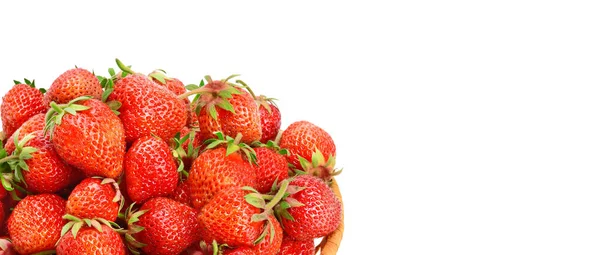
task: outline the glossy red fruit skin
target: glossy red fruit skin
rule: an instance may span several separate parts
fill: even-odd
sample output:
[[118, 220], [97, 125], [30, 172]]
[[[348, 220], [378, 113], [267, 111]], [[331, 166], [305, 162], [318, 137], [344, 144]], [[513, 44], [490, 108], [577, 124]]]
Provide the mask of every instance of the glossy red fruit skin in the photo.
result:
[[205, 228], [200, 232], [207, 232], [220, 244], [224, 243], [234, 247], [239, 246], [251, 246], [259, 236], [264, 226], [264, 222], [252, 222], [252, 216], [261, 212], [260, 209], [249, 204], [244, 197], [249, 192], [235, 187], [223, 191], [217, 194], [202, 208], [198, 217], [201, 228]]
[[106, 225], [102, 225], [102, 230], [101, 232], [92, 227], [85, 226], [79, 230], [76, 237], [73, 237], [71, 231], [67, 232], [60, 240], [56, 248], [57, 254], [66, 255], [97, 254], [124, 255], [126, 254], [126, 249], [122, 237], [115, 231]]
[[119, 210], [119, 202], [112, 202], [116, 195], [116, 192], [112, 184], [102, 184], [103, 179], [97, 178], [86, 178], [75, 187], [67, 199], [66, 212], [77, 217], [90, 219], [97, 218], [102, 218], [113, 222], [117, 219]]
[[247, 92], [243, 90], [240, 90], [241, 94], [237, 94], [232, 96], [229, 100], [236, 114], [216, 106], [217, 116], [217, 120], [214, 119], [209, 113], [206, 106], [201, 109], [198, 115], [198, 120], [200, 129], [199, 133], [203, 140], [211, 138], [215, 138], [214, 132], [221, 131], [226, 135], [234, 138], [240, 132], [242, 135], [241, 143], [251, 144], [252, 142], [260, 140], [262, 133], [260, 123], [260, 117], [258, 112], [258, 108], [252, 96]]
[[309, 175], [301, 175], [296, 177], [289, 183], [292, 185], [306, 188], [290, 196], [305, 205], [303, 206], [289, 208], [288, 211], [295, 220], [291, 220], [281, 217], [281, 223], [286, 234], [295, 239], [300, 240], [314, 239], [328, 235], [336, 229], [341, 221], [341, 204], [329, 186], [321, 179], [317, 177]]
[[64, 162], [57, 154], [48, 136], [44, 136], [42, 131], [36, 131], [30, 134], [36, 136], [25, 144], [26, 147], [32, 147], [38, 150], [32, 153], [32, 158], [25, 161], [27, 164], [29, 169], [28, 171], [24, 170], [22, 172], [26, 184], [26, 189], [34, 194], [49, 193], [56, 193], [70, 185], [70, 181], [76, 170]]
[[120, 114], [119, 117], [122, 121], [125, 128], [126, 140], [129, 144], [143, 136], [155, 135], [166, 141], [170, 139], [185, 126], [187, 119], [187, 115], [185, 106], [182, 100], [178, 99], [176, 95], [164, 87], [157, 85], [144, 75], [135, 74], [129, 75], [115, 82], [114, 90], [108, 98], [109, 101], [114, 100], [118, 101], [122, 104], [119, 110]]
[[136, 240], [147, 245], [141, 249], [147, 254], [160, 255], [178, 254], [182, 252], [189, 246], [200, 239], [198, 232], [197, 212], [191, 207], [168, 198], [160, 197], [149, 199], [139, 210], [149, 210], [141, 216], [136, 224], [144, 228], [144, 230], [134, 235]]
[[280, 224], [274, 216], [270, 214], [269, 219], [273, 225], [275, 230], [274, 235], [272, 242], [271, 241], [271, 237], [269, 233], [261, 242], [254, 246], [253, 245], [253, 249], [257, 254], [264, 255], [276, 255], [280, 249], [282, 243], [283, 237], [283, 230]]
[[275, 181], [279, 182], [283, 180], [288, 178], [288, 165], [287, 160], [285, 156], [278, 153], [271, 149], [263, 147], [255, 148], [254, 149], [256, 153], [258, 166], [255, 166], [256, 173], [257, 179], [256, 189], [261, 193], [268, 193], [271, 189]]
[[315, 255], [315, 247], [313, 239], [301, 240], [296, 240], [288, 236], [284, 235], [282, 243], [280, 249], [279, 253], [276, 255]]
[[176, 201], [187, 205], [191, 207], [192, 207], [192, 203], [190, 186], [188, 182], [184, 181], [185, 182], [180, 182], [174, 192], [168, 197]]
[[91, 108], [84, 111], [80, 111], [75, 115], [69, 114], [65, 114], [60, 125], [56, 125], [54, 129], [53, 136], [51, 140], [59, 156], [67, 163], [82, 171], [87, 177], [96, 176], [108, 177], [116, 179], [123, 173], [123, 161], [125, 153], [125, 138], [123, 126], [120, 120], [110, 109], [107, 105], [95, 99], [90, 99], [78, 103]]
[[270, 140], [274, 141], [280, 129], [281, 125], [281, 115], [280, 110], [275, 105], [269, 104], [271, 112], [263, 105], [259, 105], [259, 111], [261, 122], [262, 135], [260, 141], [262, 143], [266, 143]]
[[0, 108], [2, 128], [8, 138], [26, 121], [33, 116], [40, 113], [45, 113], [48, 107], [43, 104], [43, 94], [37, 89], [24, 84], [18, 84], [14, 86], [3, 96]]
[[[40, 113], [33, 116], [26, 121], [18, 128], [19, 134], [18, 140], [20, 140], [28, 134], [36, 131], [40, 131], [44, 129], [45, 123], [45, 113]], [[4, 146], [4, 147], [8, 154], [10, 154], [15, 150], [14, 140], [16, 131], [8, 138]]]
[[[165, 83], [164, 84], [162, 83], [158, 80], [152, 77], [152, 81], [156, 84], [164, 87], [178, 96], [187, 92], [187, 91], [183, 82], [176, 78], [169, 78], [165, 79]], [[192, 110], [190, 106], [190, 101], [187, 97], [182, 100], [184, 102], [186, 109], [187, 118], [186, 122], [186, 126], [190, 126], [193, 121], [193, 118], [195, 118], [195, 116], [192, 112]]]
[[58, 196], [53, 194], [41, 194], [39, 195], [30, 195], [26, 197], [18, 203], [8, 219], [8, 231], [13, 242], [16, 251], [20, 254], [30, 254], [53, 249], [60, 237], [61, 228], [67, 221], [61, 218], [65, 213], [66, 201]]
[[219, 192], [234, 187], [241, 187], [245, 186], [256, 187], [256, 172], [249, 162], [242, 158], [241, 154], [235, 153], [226, 156], [226, 148], [215, 148], [204, 152], [199, 155], [193, 163], [187, 182], [189, 182], [193, 207], [199, 210]]
[[321, 128], [307, 121], [298, 121], [291, 124], [283, 133], [279, 145], [281, 148], [288, 149], [289, 153], [288, 158], [288, 162], [294, 165], [298, 169], [303, 169], [298, 159], [298, 155], [310, 161], [316, 148], [320, 150], [327, 160], [331, 156], [335, 156], [336, 152], [336, 148], [333, 140], [327, 132]]
[[173, 193], [178, 184], [178, 176], [177, 167], [173, 158], [168, 144], [160, 138], [152, 136], [146, 136], [140, 138], [133, 143], [125, 156], [125, 179], [127, 183], [127, 192], [132, 201], [139, 203], [154, 197], [167, 196]]
[[96, 76], [91, 72], [82, 68], [74, 68], [64, 72], [58, 77], [54, 81], [48, 89], [44, 96], [44, 103], [47, 107], [53, 101], [59, 104], [67, 103], [73, 99], [83, 96], [91, 96], [97, 100], [101, 100], [103, 91], [100, 83]]
[[226, 250], [222, 253], [225, 255], [257, 255], [261, 253], [256, 253], [256, 251], [252, 248], [254, 247], [246, 246], [242, 246], [231, 249]]

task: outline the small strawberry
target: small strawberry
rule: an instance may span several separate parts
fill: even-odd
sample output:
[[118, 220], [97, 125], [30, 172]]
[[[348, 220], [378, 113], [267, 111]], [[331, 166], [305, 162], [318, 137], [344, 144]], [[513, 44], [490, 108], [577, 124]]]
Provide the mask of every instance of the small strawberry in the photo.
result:
[[109, 222], [99, 219], [82, 219], [69, 215], [65, 215], [65, 219], [72, 220], [62, 229], [62, 236], [58, 242], [56, 248], [57, 254], [66, 255], [94, 254], [119, 255], [125, 255], [126, 251], [124, 243], [122, 238], [116, 230], [111, 227]]
[[276, 181], [281, 181], [288, 178], [288, 165], [286, 157], [288, 151], [277, 148], [271, 140], [268, 144], [261, 147], [253, 148], [256, 154], [257, 162], [256, 170], [257, 182], [256, 189], [261, 193], [265, 193], [269, 192]]
[[191, 192], [189, 182], [185, 181], [181, 182], [180, 181], [174, 192], [168, 197], [178, 202], [185, 204], [189, 206], [194, 206], [192, 205]]
[[102, 94], [102, 88], [100, 83], [93, 73], [83, 68], [75, 68], [66, 71], [54, 80], [44, 97], [44, 105], [48, 106], [53, 101], [58, 104], [65, 104], [74, 99], [83, 96], [90, 96], [100, 101]]
[[[35, 115], [30, 118], [25, 122], [17, 130], [19, 135], [16, 140], [20, 140], [27, 135], [34, 132], [34, 131], [43, 130], [45, 126], [45, 113], [40, 113]], [[15, 147], [14, 140], [16, 132], [8, 138], [4, 147], [9, 155], [14, 151]]]
[[41, 91], [35, 88], [34, 82], [29, 82], [29, 80], [25, 79], [27, 84], [22, 84], [16, 80], [14, 86], [3, 96], [1, 105], [0, 106], [0, 111], [2, 127], [6, 137], [10, 137], [23, 123], [33, 116], [39, 113], [44, 113], [49, 108], [43, 104], [43, 95]]
[[77, 185], [69, 195], [66, 206], [66, 213], [79, 218], [86, 218], [90, 219], [97, 218], [102, 218], [108, 221], [116, 221], [123, 199], [117, 183], [112, 179], [108, 178], [104, 179], [98, 178], [86, 178]]
[[168, 198], [160, 197], [150, 199], [144, 203], [139, 212], [131, 214], [129, 220], [132, 237], [138, 242], [144, 244], [141, 250], [146, 254], [163, 255], [174, 254], [178, 254], [184, 251], [192, 244], [200, 239], [198, 232], [197, 212], [191, 207]]
[[276, 98], [269, 98], [263, 95], [256, 96], [249, 86], [239, 79], [237, 82], [247, 89], [254, 99], [257, 104], [261, 123], [261, 129], [262, 135], [259, 142], [266, 144], [269, 140], [275, 140], [277, 135], [279, 132], [281, 124], [281, 114], [278, 107], [275, 103]]
[[127, 192], [132, 201], [139, 203], [154, 197], [167, 196], [173, 193], [177, 186], [178, 182], [178, 171], [170, 149], [167, 143], [160, 138], [152, 136], [147, 136], [137, 139], [126, 153], [124, 162], [125, 170], [125, 178], [127, 185]]
[[321, 128], [307, 121], [299, 121], [292, 123], [283, 133], [279, 145], [282, 148], [287, 149], [290, 153], [288, 156], [288, 162], [298, 169], [302, 167], [298, 159], [298, 155], [307, 159], [311, 157], [316, 148], [319, 150], [328, 158], [336, 155], [336, 148], [333, 140], [327, 132]]
[[284, 235], [282, 243], [280, 249], [279, 253], [276, 255], [315, 255], [315, 250], [314, 241], [313, 239], [301, 240], [296, 240], [286, 235]]
[[320, 178], [310, 175], [300, 175], [295, 177], [291, 180], [287, 189], [288, 193], [280, 204], [276, 207], [276, 211], [286, 234], [295, 239], [300, 240], [314, 239], [325, 236], [332, 232], [337, 228], [341, 221], [341, 204], [329, 186]]
[[52, 142], [58, 154], [64, 161], [80, 170], [87, 176], [101, 176], [115, 179], [123, 173], [123, 161], [125, 153], [125, 136], [122, 123], [107, 105], [98, 100], [87, 97], [73, 99], [67, 105], [58, 105], [51, 102], [52, 108], [46, 116], [47, 123], [46, 130], [50, 131]]
[[211, 138], [215, 138], [214, 132], [221, 132], [228, 136], [235, 137], [238, 133], [242, 134], [242, 142], [249, 144], [254, 141], [258, 141], [261, 137], [260, 119], [257, 106], [252, 96], [238, 85], [229, 82], [228, 80], [238, 75], [233, 75], [223, 80], [213, 81], [210, 76], [204, 76], [208, 84], [204, 84], [189, 86], [192, 90], [178, 97], [185, 98], [190, 95], [195, 94], [200, 95], [197, 101], [197, 109], [195, 109], [198, 117], [201, 138], [204, 140]]
[[8, 231], [13, 242], [16, 251], [20, 254], [31, 254], [44, 251], [54, 250], [55, 245], [61, 236], [61, 229], [66, 222], [62, 217], [65, 213], [66, 201], [54, 194], [41, 194], [39, 195], [29, 195], [19, 202], [8, 219]]
[[274, 215], [269, 215], [269, 219], [268, 219], [271, 223], [273, 227], [270, 231], [274, 231], [268, 235], [256, 244], [252, 248], [257, 254], [264, 255], [276, 255], [281, 247], [283, 236], [283, 230], [280, 224], [277, 220]]

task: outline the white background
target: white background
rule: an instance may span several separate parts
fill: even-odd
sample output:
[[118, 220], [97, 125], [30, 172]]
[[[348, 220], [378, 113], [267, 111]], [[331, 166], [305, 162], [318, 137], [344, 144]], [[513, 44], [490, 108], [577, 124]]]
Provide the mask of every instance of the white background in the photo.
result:
[[207, 73], [219, 79], [236, 72], [258, 93], [279, 98], [284, 127], [297, 120], [308, 120], [326, 129], [336, 141], [339, 165], [345, 172], [338, 179], [345, 199], [346, 229], [339, 254], [600, 254], [600, 182], [599, 178], [600, 130], [599, 112], [600, 108], [600, 8], [591, 1], [404, 1], [393, 4], [375, 1], [351, 2], [302, 1], [297, 3], [267, 2], [230, 2], [190, 5], [174, 1], [131, 3], [117, 1], [45, 2], [5, 1], [0, 4], [0, 83], [2, 95], [8, 90], [14, 79], [35, 78], [38, 85], [48, 87], [57, 76], [76, 65], [104, 74], [116, 56], [143, 73], [160, 67], [187, 83], [196, 83]]

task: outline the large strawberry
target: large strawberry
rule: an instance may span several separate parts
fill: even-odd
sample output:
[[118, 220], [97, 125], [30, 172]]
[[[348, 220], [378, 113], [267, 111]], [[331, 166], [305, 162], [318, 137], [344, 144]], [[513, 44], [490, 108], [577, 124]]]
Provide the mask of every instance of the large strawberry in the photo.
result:
[[9, 137], [26, 121], [33, 116], [39, 113], [44, 113], [49, 108], [43, 104], [43, 93], [34, 87], [33, 82], [26, 81], [28, 84], [21, 84], [17, 81], [15, 81], [16, 84], [3, 96], [1, 105], [0, 106], [2, 125], [3, 130], [6, 136]]
[[140, 209], [140, 213], [136, 214], [133, 220], [130, 218], [130, 222], [136, 226], [130, 226], [130, 230], [135, 229], [144, 229], [136, 233], [132, 233], [132, 237], [138, 242], [145, 244], [141, 249], [146, 254], [162, 255], [177, 254], [182, 252], [193, 243], [199, 240], [198, 230], [197, 213], [193, 208], [168, 198], [160, 197], [149, 199]]
[[[190, 172], [188, 180], [190, 187], [193, 208], [200, 209], [219, 192], [232, 187], [256, 186], [256, 172], [249, 160], [254, 157], [247, 145], [239, 143], [239, 136], [235, 141], [228, 136], [226, 140], [220, 132], [217, 139], [208, 146], [208, 150], [202, 153], [195, 159]], [[214, 148], [213, 147], [223, 143], [229, 143], [229, 148], [220, 147]], [[247, 159], [242, 156], [242, 152], [245, 152]]]
[[319, 150], [328, 158], [336, 155], [336, 148], [333, 140], [327, 132], [321, 128], [307, 121], [298, 121], [291, 124], [283, 133], [279, 145], [281, 148], [288, 149], [289, 153], [288, 157], [288, 161], [298, 169], [302, 169], [298, 156], [308, 159], [311, 158], [313, 152], [317, 149]]
[[254, 148], [256, 154], [257, 162], [256, 170], [257, 182], [256, 189], [261, 193], [265, 193], [269, 192], [276, 181], [281, 181], [288, 178], [288, 164], [285, 155], [287, 151], [277, 149], [271, 141], [270, 146]]
[[184, 103], [175, 94], [164, 87], [158, 85], [151, 81], [149, 77], [139, 74], [135, 74], [129, 68], [125, 66], [118, 60], [119, 67], [125, 71], [133, 73], [117, 80], [114, 85], [114, 90], [107, 99], [110, 101], [117, 101], [121, 103], [119, 110], [121, 119], [125, 128], [126, 139], [127, 143], [132, 143], [137, 139], [144, 136], [155, 135], [166, 141], [172, 138], [186, 125], [187, 115]]
[[[26, 121], [16, 130], [19, 131], [18, 135], [17, 140], [20, 140], [28, 134], [39, 130], [43, 130], [45, 126], [45, 113], [40, 113], [33, 116]], [[4, 147], [9, 155], [14, 151], [15, 146], [14, 140], [16, 132], [8, 138]]]
[[78, 255], [87, 254], [110, 255], [126, 255], [126, 249], [122, 237], [112, 228], [104, 224], [91, 224], [88, 226], [84, 226], [74, 231], [69, 231], [64, 234], [57, 244], [56, 251], [58, 255]]
[[48, 129], [50, 129], [52, 141], [58, 154], [68, 163], [80, 170], [88, 176], [101, 176], [115, 179], [123, 173], [123, 162], [125, 151], [125, 139], [123, 126], [120, 120], [107, 105], [98, 100], [87, 97], [82, 97], [72, 100], [69, 104], [61, 105], [52, 104], [52, 108], [47, 115]]
[[101, 100], [102, 93], [103, 93], [101, 85], [99, 81], [93, 73], [83, 68], [75, 68], [66, 71], [54, 80], [44, 97], [44, 101], [45, 105], [49, 105], [53, 101], [58, 104], [64, 104], [76, 98], [83, 96], [91, 96], [97, 100]]
[[124, 167], [125, 165], [125, 178], [127, 185], [127, 192], [132, 201], [137, 202], [142, 202], [152, 197], [167, 196], [173, 193], [177, 186], [178, 182], [178, 171], [170, 149], [167, 143], [160, 138], [152, 136], [145, 136], [136, 140], [131, 146], [125, 156]]
[[278, 255], [315, 255], [315, 250], [314, 241], [313, 239], [301, 240], [296, 240], [286, 235], [284, 235], [282, 243]]
[[200, 136], [204, 139], [215, 138], [214, 133], [219, 131], [228, 136], [235, 137], [238, 133], [242, 134], [242, 142], [249, 144], [254, 141], [258, 141], [261, 137], [260, 119], [257, 106], [251, 94], [238, 85], [229, 82], [228, 80], [237, 75], [233, 75], [225, 79], [213, 81], [210, 76], [205, 76], [207, 84], [203, 86], [196, 86], [195, 89], [180, 96], [181, 99], [193, 94], [199, 94], [200, 96], [197, 102], [198, 121], [200, 126]]
[[285, 202], [280, 203], [276, 209], [285, 233], [291, 237], [298, 240], [304, 240], [317, 238], [325, 236], [332, 232], [337, 228], [341, 221], [341, 204], [329, 186], [320, 178], [310, 175], [301, 175], [295, 177], [290, 181], [288, 189], [289, 195], [285, 198]]
[[39, 195], [29, 195], [19, 202], [8, 219], [8, 231], [13, 242], [16, 251], [20, 254], [31, 254], [44, 251], [54, 250], [55, 245], [61, 236], [61, 229], [66, 222], [62, 217], [65, 213], [66, 201], [54, 194], [41, 194]]
[[75, 187], [69, 196], [67, 201], [66, 208], [67, 213], [80, 218], [86, 218], [90, 219], [95, 218], [102, 218], [114, 222], [117, 218], [120, 209], [120, 205], [123, 199], [118, 186], [114, 180], [109, 178], [104, 179], [98, 178], [86, 178]]
[[[168, 77], [163, 70], [156, 70], [148, 75], [157, 85], [162, 86], [166, 88], [173, 93], [178, 96], [183, 94], [187, 92], [187, 91], [183, 82], [176, 78]], [[187, 119], [186, 125], [190, 125], [195, 117], [190, 106], [190, 100], [187, 98], [182, 98], [183, 101], [186, 107]]]

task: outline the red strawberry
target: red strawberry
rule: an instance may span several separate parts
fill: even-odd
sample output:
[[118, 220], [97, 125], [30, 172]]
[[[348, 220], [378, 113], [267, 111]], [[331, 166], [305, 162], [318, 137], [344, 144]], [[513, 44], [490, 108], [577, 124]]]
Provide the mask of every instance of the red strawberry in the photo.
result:
[[35, 89], [34, 85], [20, 84], [15, 80], [16, 85], [11, 88], [3, 97], [0, 107], [3, 132], [4, 130], [6, 137], [10, 137], [23, 123], [33, 116], [39, 113], [44, 113], [49, 108], [43, 104], [43, 94], [37, 89]]
[[88, 176], [101, 176], [115, 179], [121, 175], [123, 171], [123, 162], [125, 151], [125, 139], [123, 126], [118, 118], [107, 105], [98, 100], [94, 99], [78, 98], [63, 106], [62, 111], [54, 115], [55, 109], [50, 110], [47, 119], [50, 124], [49, 129], [53, 129], [51, 140], [55, 147], [56, 151], [61, 157], [66, 162], [80, 170]]
[[121, 199], [122, 199], [118, 186], [114, 180], [109, 178], [105, 179], [95, 178], [86, 178], [75, 187], [68, 198], [66, 206], [66, 213], [77, 217], [90, 219], [97, 218], [102, 218], [114, 222], [117, 218], [119, 212]]
[[182, 182], [180, 182], [174, 192], [171, 194], [170, 198], [178, 202], [188, 205], [188, 206], [192, 206], [191, 192], [189, 183], [186, 181]]
[[274, 216], [270, 214], [269, 219], [273, 227], [270, 231], [272, 231], [265, 236], [259, 243], [252, 247], [256, 254], [265, 255], [276, 255], [281, 247], [283, 236], [283, 230], [280, 224]]
[[298, 240], [304, 240], [317, 238], [325, 236], [332, 232], [337, 228], [341, 221], [341, 204], [329, 186], [320, 178], [310, 175], [301, 175], [293, 178], [288, 189], [293, 191], [286, 199], [287, 204], [292, 206], [286, 210], [281, 204], [275, 211], [280, 215], [280, 219], [285, 233], [291, 237]]
[[279, 109], [274, 103], [273, 98], [268, 98], [262, 95], [255, 99], [259, 106], [259, 113], [261, 121], [262, 135], [260, 142], [262, 143], [266, 143], [270, 140], [275, 140], [281, 126], [281, 114]]
[[66, 255], [96, 254], [117, 255], [125, 255], [126, 251], [122, 237], [113, 229], [106, 225], [99, 225], [95, 227], [84, 226], [74, 234], [72, 231], [68, 231], [60, 240], [56, 248], [57, 254]]
[[[28, 134], [39, 130], [43, 130], [45, 126], [45, 113], [40, 113], [35, 115], [30, 118], [20, 126], [18, 130], [19, 132], [19, 137], [16, 139], [20, 140]], [[5, 148], [8, 154], [11, 154], [14, 150], [15, 146], [13, 140], [14, 142], [14, 136], [16, 132], [15, 131], [8, 139], [5, 144]]]
[[289, 149], [288, 162], [294, 165], [297, 169], [301, 169], [302, 167], [298, 159], [298, 155], [306, 159], [311, 158], [313, 152], [317, 149], [321, 151], [328, 158], [336, 155], [336, 149], [332, 138], [325, 130], [307, 121], [299, 121], [291, 124], [283, 133], [279, 145], [282, 148]]
[[177, 167], [174, 161], [168, 144], [160, 138], [152, 136], [146, 136], [140, 138], [134, 142], [126, 154], [124, 163], [125, 169], [125, 179], [127, 183], [127, 192], [132, 201], [137, 202], [142, 202], [150, 198], [171, 195], [176, 188], [178, 183], [178, 174]]
[[275, 181], [281, 181], [288, 178], [288, 165], [286, 157], [278, 152], [275, 151], [275, 149], [264, 147], [253, 148], [256, 153], [257, 161], [256, 171], [257, 181], [256, 189], [261, 193], [266, 193], [270, 191]]
[[[167, 141], [173, 137], [186, 124], [187, 116], [184, 103], [175, 94], [164, 87], [159, 86], [150, 80], [147, 76], [139, 74], [132, 74], [116, 81], [114, 85], [114, 90], [107, 99], [110, 101], [116, 100], [122, 104], [119, 110], [121, 119], [125, 128], [126, 140], [128, 144], [143, 136], [155, 135]], [[125, 70], [130, 70], [118, 61], [121, 68]]]
[[284, 235], [282, 243], [278, 255], [315, 255], [315, 250], [314, 241], [313, 239], [301, 240], [296, 240], [286, 235]]
[[135, 224], [140, 227], [143, 227], [143, 230], [132, 235], [139, 242], [146, 244], [142, 249], [146, 254], [164, 255], [173, 254], [178, 254], [182, 252], [193, 243], [199, 240], [198, 230], [197, 213], [193, 208], [168, 198], [158, 197], [147, 201], [139, 210], [144, 213], [138, 217], [139, 221]]
[[[152, 81], [158, 85], [166, 88], [173, 93], [178, 96], [183, 94], [187, 92], [184, 84], [179, 79], [175, 78], [167, 77], [165, 72], [161, 70], [156, 70], [148, 75], [152, 80]], [[186, 107], [187, 119], [186, 124], [188, 125], [192, 124], [194, 116], [190, 106], [190, 100], [187, 98], [182, 98], [183, 101]]]
[[53, 101], [59, 104], [64, 104], [76, 98], [83, 96], [91, 96], [97, 100], [101, 100], [102, 93], [103, 93], [101, 85], [99, 81], [94, 74], [87, 70], [82, 68], [75, 68], [66, 71], [56, 78], [49, 88], [44, 97], [44, 105], [48, 105]]
[[[187, 181], [190, 186], [192, 201], [194, 208], [200, 209], [219, 192], [232, 187], [256, 186], [256, 173], [254, 169], [246, 159], [245, 161], [240, 153], [232, 149], [228, 155], [228, 149], [220, 147], [221, 148], [210, 149], [200, 154], [193, 164]], [[239, 148], [236, 142], [230, 142]]]
[[246, 202], [245, 195], [250, 193], [239, 188], [233, 187], [217, 194], [201, 209], [198, 220], [205, 231], [211, 233], [212, 237], [220, 244], [226, 244], [230, 246], [250, 246], [258, 239], [264, 226], [263, 222], [251, 220], [253, 216], [261, 213], [260, 209]]
[[227, 81], [237, 75], [233, 75], [223, 80], [213, 81], [210, 76], [206, 76], [207, 84], [204, 86], [193, 90], [180, 96], [180, 98], [186, 97], [192, 94], [200, 94], [201, 96], [197, 103], [200, 108], [198, 114], [198, 119], [200, 130], [200, 135], [203, 140], [215, 137], [214, 133], [219, 131], [224, 133], [225, 135], [235, 137], [238, 133], [242, 134], [242, 142], [249, 144], [254, 141], [258, 141], [261, 137], [260, 119], [257, 106], [253, 98], [248, 92]]
[[54, 250], [55, 245], [59, 239], [61, 234], [61, 229], [66, 222], [62, 217], [65, 213], [66, 201], [54, 194], [42, 194], [38, 195], [29, 195], [19, 202], [8, 219], [8, 231], [13, 242], [16, 251], [21, 254], [31, 254], [44, 251]]
[[261, 253], [256, 253], [253, 247], [247, 246], [242, 246], [231, 249], [226, 250], [222, 253], [225, 255], [257, 255]]

